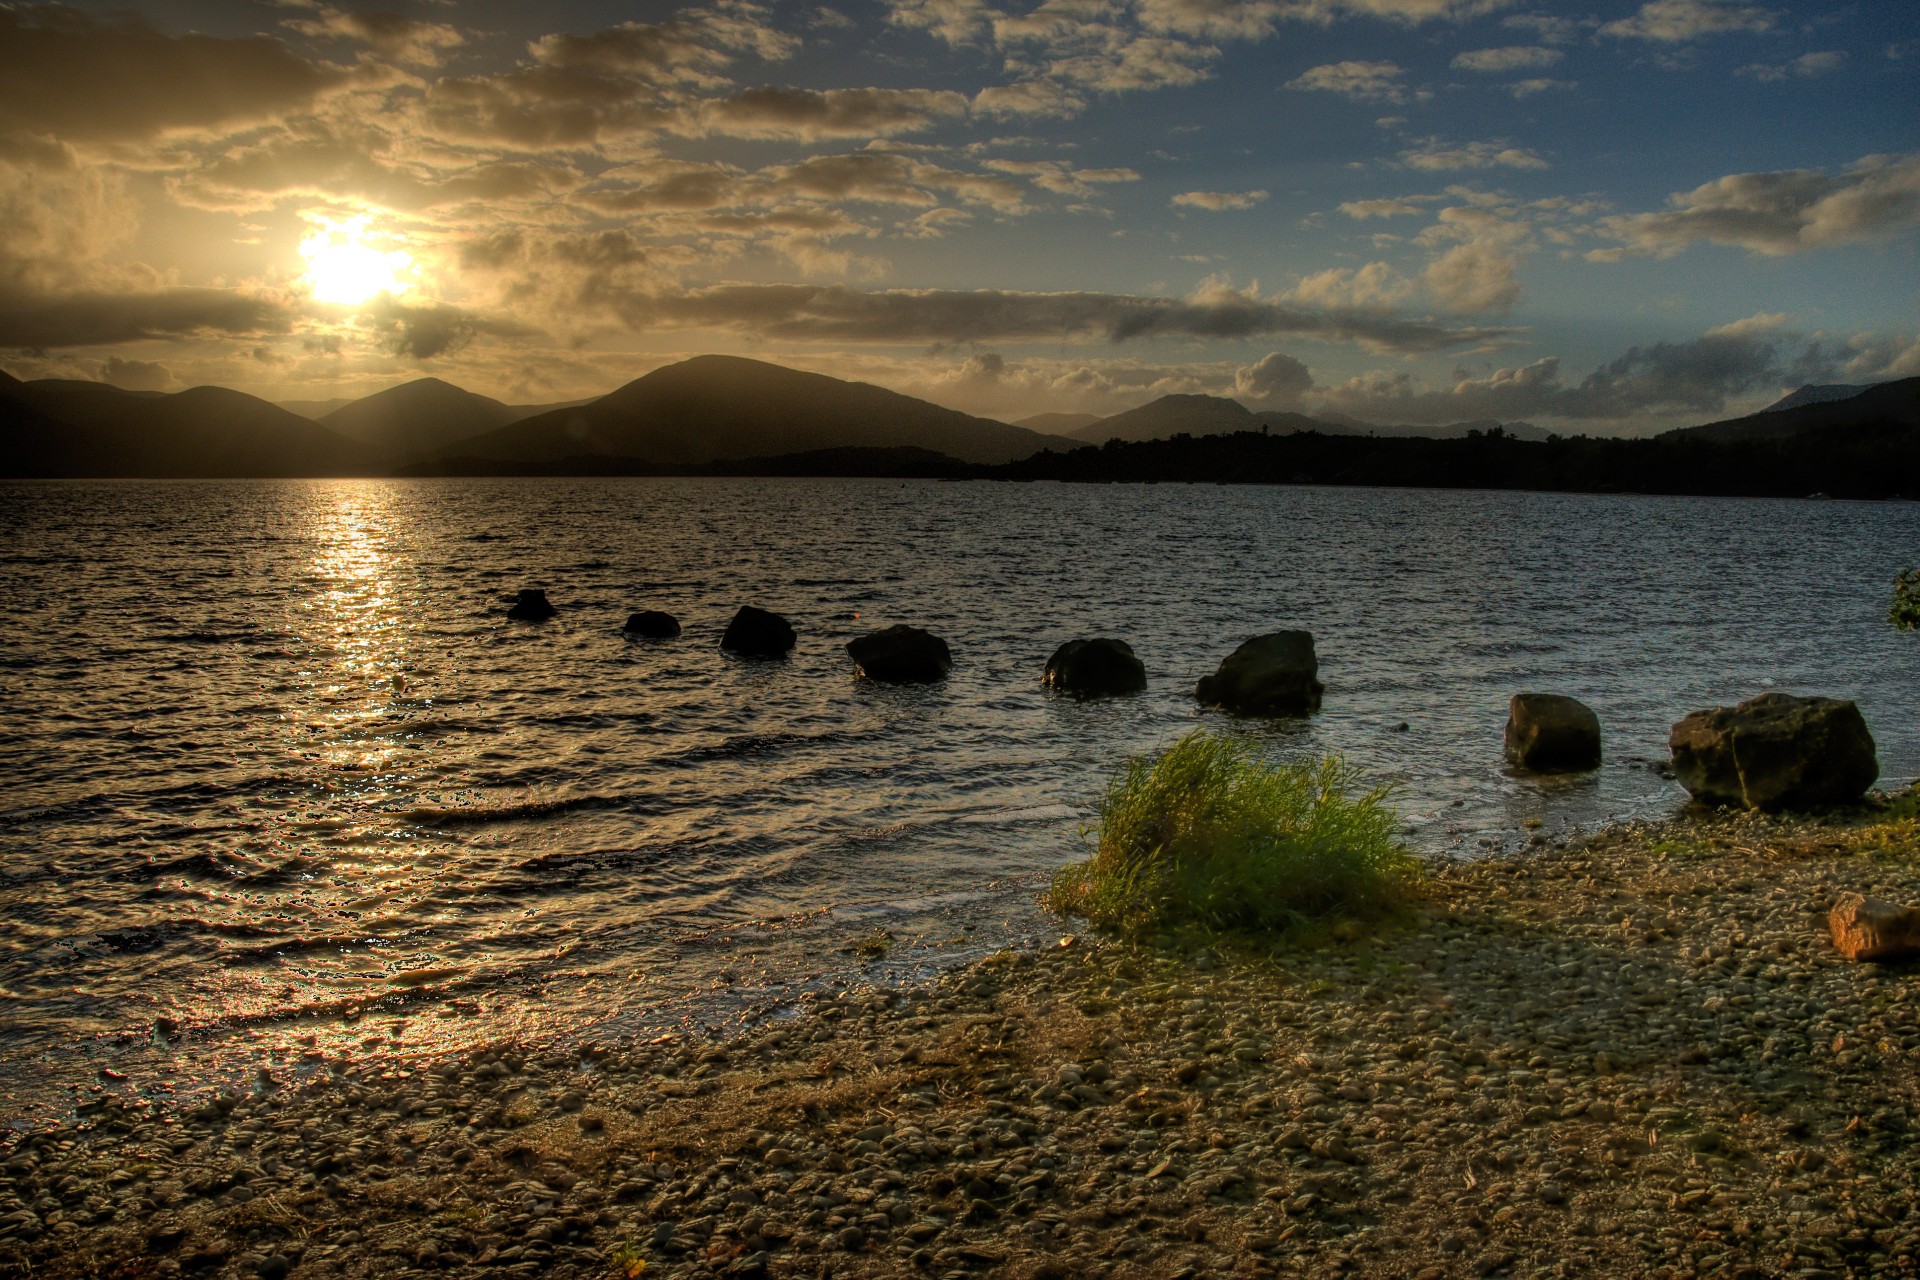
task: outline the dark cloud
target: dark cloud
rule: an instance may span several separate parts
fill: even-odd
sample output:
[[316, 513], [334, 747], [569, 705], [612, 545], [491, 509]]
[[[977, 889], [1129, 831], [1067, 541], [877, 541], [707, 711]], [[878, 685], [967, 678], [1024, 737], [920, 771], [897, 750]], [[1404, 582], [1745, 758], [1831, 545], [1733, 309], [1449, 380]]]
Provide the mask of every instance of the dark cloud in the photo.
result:
[[126, 390], [143, 391], [165, 390], [175, 385], [175, 378], [170, 368], [163, 363], [113, 357], [108, 358], [101, 367], [99, 376], [100, 380]]
[[731, 284], [682, 292], [636, 294], [615, 300], [615, 310], [632, 328], [708, 328], [738, 330], [785, 340], [948, 343], [1100, 337], [1114, 342], [1163, 337], [1244, 338], [1281, 334], [1360, 343], [1377, 350], [1427, 352], [1479, 344], [1508, 334], [1509, 330], [1450, 326], [1429, 321], [1301, 310], [1221, 286], [1211, 286], [1185, 299], [1086, 292], [1034, 293], [999, 290], [909, 290], [863, 291], [837, 285]]
[[85, 292], [32, 296], [9, 292], [0, 299], [0, 348], [39, 349], [117, 344], [153, 338], [185, 336], [212, 332], [247, 336], [287, 330], [292, 317], [285, 307], [273, 300], [232, 290], [212, 288], [177, 288], [140, 292]]
[[1378, 421], [1439, 423], [1478, 418], [1632, 422], [1636, 418], [1689, 414], [1703, 417], [1721, 412], [1734, 397], [1838, 378], [1846, 373], [1846, 353], [1779, 327], [1780, 317], [1758, 317], [1716, 329], [1692, 341], [1635, 346], [1572, 385], [1563, 380], [1558, 356], [1477, 378], [1463, 376], [1446, 390], [1424, 390], [1405, 374], [1365, 376], [1319, 391], [1319, 405]]
[[853, 137], [885, 137], [924, 130], [944, 120], [964, 116], [969, 104], [964, 94], [923, 89], [856, 88], [821, 90], [782, 88], [760, 88], [701, 103], [696, 109], [673, 115], [670, 126], [677, 132], [708, 133], [745, 138], [813, 140]]
[[107, 23], [61, 6], [0, 7], [0, 133], [52, 134], [67, 142], [142, 140], [175, 131], [233, 127], [265, 121], [310, 108], [319, 96], [348, 82], [350, 71], [307, 61], [278, 41], [263, 37], [224, 39], [202, 35], [168, 36], [131, 19]]
[[382, 334], [388, 353], [422, 361], [460, 351], [482, 334], [499, 337], [520, 337], [534, 335], [538, 330], [511, 320], [484, 316], [445, 304], [412, 304], [389, 297], [378, 300], [367, 312]]

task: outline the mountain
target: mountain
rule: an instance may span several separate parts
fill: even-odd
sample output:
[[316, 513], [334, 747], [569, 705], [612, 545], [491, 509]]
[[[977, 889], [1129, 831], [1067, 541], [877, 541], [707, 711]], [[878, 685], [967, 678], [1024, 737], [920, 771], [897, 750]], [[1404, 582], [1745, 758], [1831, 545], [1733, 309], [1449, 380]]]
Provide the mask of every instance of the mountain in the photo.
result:
[[385, 457], [378, 451], [256, 397], [225, 388], [205, 386], [170, 394], [125, 391], [105, 384], [54, 380], [23, 382], [9, 378], [0, 385], [0, 474], [107, 477], [285, 477], [372, 474], [382, 471]]
[[355, 399], [351, 397], [338, 397], [325, 400], [284, 400], [272, 402], [280, 407], [298, 415], [317, 421], [331, 413], [355, 403]]
[[1817, 431], [1920, 428], [1920, 376], [1873, 385], [1847, 398], [1808, 401], [1789, 408], [1768, 410], [1738, 418], [1669, 431], [1657, 438], [1727, 442], [1746, 442], [1783, 439]]
[[452, 444], [441, 451], [444, 459], [473, 458], [546, 466], [568, 458], [628, 458], [666, 466], [785, 455], [829, 449], [917, 447], [969, 462], [1004, 463], [1049, 447], [1070, 448], [1076, 442], [951, 410], [867, 384], [850, 382], [740, 357], [700, 356], [656, 370], [588, 404], [543, 413]]
[[1874, 384], [1806, 384], [1758, 412], [1764, 413], [1775, 412], [1807, 405], [1849, 399], [1871, 388]]
[[1197, 394], [1170, 394], [1130, 410], [1101, 419], [1066, 433], [1075, 441], [1100, 444], [1108, 440], [1139, 441], [1170, 438], [1176, 434], [1209, 435], [1260, 429], [1260, 421], [1239, 402], [1228, 398]]
[[431, 454], [445, 445], [507, 425], [528, 415], [498, 401], [463, 389], [433, 377], [425, 377], [358, 399], [318, 419], [323, 425], [347, 437], [380, 447], [400, 458]]
[[1077, 429], [1091, 425], [1101, 420], [1101, 415], [1086, 413], [1056, 413], [1039, 414], [1015, 420], [1013, 425], [1048, 434], [1070, 435]]

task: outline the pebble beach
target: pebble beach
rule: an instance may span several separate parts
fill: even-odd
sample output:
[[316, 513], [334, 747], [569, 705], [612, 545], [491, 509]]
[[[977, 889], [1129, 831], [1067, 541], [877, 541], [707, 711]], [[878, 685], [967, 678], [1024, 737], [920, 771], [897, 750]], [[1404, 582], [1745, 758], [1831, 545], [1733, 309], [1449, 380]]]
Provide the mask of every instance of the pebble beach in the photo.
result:
[[1920, 824], [1912, 794], [1818, 820], [1706, 814], [1618, 827], [1498, 858], [1433, 866], [1418, 901], [1397, 919], [1266, 947], [1074, 935], [1038, 949], [1002, 952], [913, 990], [850, 985], [726, 1041], [503, 1045], [409, 1068], [320, 1061], [293, 1080], [260, 1079], [250, 1093], [154, 1103], [101, 1086], [69, 1124], [11, 1138], [0, 1152], [0, 1275], [48, 1277], [660, 1277], [1474, 1276], [1889, 1277], [1920, 1270], [1914, 1139], [1920, 1117], [1920, 970], [1843, 962], [1825, 937], [1825, 914], [1843, 892], [1920, 903]]

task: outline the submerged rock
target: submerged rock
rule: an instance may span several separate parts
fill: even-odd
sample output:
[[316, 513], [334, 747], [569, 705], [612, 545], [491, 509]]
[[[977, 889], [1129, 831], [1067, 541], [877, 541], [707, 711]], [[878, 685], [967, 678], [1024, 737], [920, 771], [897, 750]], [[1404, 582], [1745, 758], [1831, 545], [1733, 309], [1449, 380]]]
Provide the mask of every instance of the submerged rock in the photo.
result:
[[681, 635], [681, 626], [673, 615], [658, 610], [646, 610], [631, 614], [622, 629], [627, 634], [656, 639], [673, 638]]
[[752, 606], [742, 606], [730, 622], [723, 636], [720, 647], [748, 656], [782, 656], [791, 651], [796, 644], [796, 634], [789, 622], [781, 615]]
[[555, 616], [557, 611], [547, 598], [544, 589], [524, 589], [519, 591], [517, 601], [507, 612], [508, 619], [526, 621], [545, 621]]
[[1902, 907], [1850, 893], [1842, 896], [1830, 912], [1828, 926], [1833, 943], [1844, 958], [1853, 961], [1884, 961], [1920, 957], [1920, 907]]
[[1511, 697], [1509, 719], [1505, 732], [1505, 760], [1515, 768], [1538, 773], [1580, 772], [1598, 768], [1602, 759], [1600, 725], [1594, 712], [1578, 700], [1564, 695], [1522, 692]]
[[943, 639], [922, 629], [903, 625], [896, 625], [857, 638], [847, 643], [846, 648], [860, 674], [869, 679], [890, 683], [930, 683], [945, 678], [952, 666], [951, 650]]
[[1246, 641], [1222, 662], [1215, 674], [1199, 680], [1195, 695], [1202, 704], [1219, 707], [1235, 714], [1271, 717], [1299, 717], [1318, 711], [1324, 687], [1317, 679], [1317, 662], [1312, 635], [1304, 630], [1289, 630], [1258, 636]]
[[1109, 638], [1072, 639], [1057, 648], [1046, 664], [1042, 684], [1059, 692], [1085, 697], [1121, 695], [1143, 691], [1147, 685], [1144, 666], [1126, 642]]
[[1852, 701], [1773, 692], [1736, 705], [1694, 712], [1674, 725], [1669, 739], [1674, 775], [1697, 801], [1760, 809], [1777, 809], [1849, 803], [1858, 800], [1879, 776], [1875, 744], [1856, 705]]

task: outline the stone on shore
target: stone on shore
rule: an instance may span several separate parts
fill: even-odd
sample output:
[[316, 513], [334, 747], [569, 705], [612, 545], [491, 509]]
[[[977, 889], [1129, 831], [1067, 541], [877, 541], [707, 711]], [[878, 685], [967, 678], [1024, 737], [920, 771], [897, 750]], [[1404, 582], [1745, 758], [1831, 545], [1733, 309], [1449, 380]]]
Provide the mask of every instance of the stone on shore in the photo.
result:
[[1312, 635], [1304, 630], [1289, 630], [1258, 636], [1246, 641], [1222, 662], [1214, 675], [1201, 678], [1195, 691], [1199, 702], [1241, 715], [1272, 717], [1302, 717], [1319, 710], [1324, 687], [1317, 678], [1317, 662]]
[[952, 668], [950, 648], [942, 638], [922, 629], [904, 625], [896, 625], [855, 638], [845, 646], [861, 676], [873, 680], [888, 683], [932, 683], [944, 678]]
[[1829, 933], [1836, 948], [1844, 958], [1855, 962], [1900, 960], [1920, 957], [1920, 907], [1903, 907], [1848, 892], [1837, 901], [1828, 918]]
[[1574, 698], [1558, 694], [1520, 693], [1511, 697], [1509, 719], [1505, 731], [1505, 759], [1515, 768], [1536, 773], [1558, 773], [1587, 771], [1599, 767], [1602, 758], [1599, 720], [1592, 710]]
[[1146, 684], [1145, 667], [1126, 642], [1109, 638], [1072, 639], [1057, 648], [1046, 664], [1042, 684], [1058, 692], [1084, 697], [1116, 696], [1144, 691]]
[[556, 616], [557, 610], [548, 600], [544, 589], [524, 589], [519, 591], [516, 603], [508, 609], [506, 616], [510, 619], [524, 621], [544, 621]]
[[1771, 810], [1851, 803], [1858, 800], [1879, 776], [1875, 744], [1856, 705], [1852, 701], [1769, 692], [1736, 705], [1694, 712], [1674, 725], [1669, 739], [1675, 776], [1697, 801]]
[[631, 614], [622, 629], [627, 634], [656, 639], [675, 638], [681, 634], [681, 626], [673, 615], [658, 610], [646, 610]]
[[748, 656], [776, 657], [785, 655], [795, 647], [796, 635], [790, 623], [781, 615], [752, 606], [742, 606], [731, 620], [723, 636], [720, 647]]

